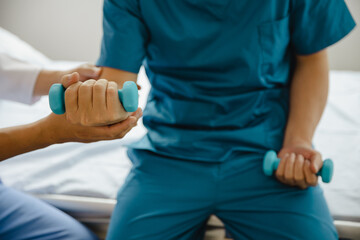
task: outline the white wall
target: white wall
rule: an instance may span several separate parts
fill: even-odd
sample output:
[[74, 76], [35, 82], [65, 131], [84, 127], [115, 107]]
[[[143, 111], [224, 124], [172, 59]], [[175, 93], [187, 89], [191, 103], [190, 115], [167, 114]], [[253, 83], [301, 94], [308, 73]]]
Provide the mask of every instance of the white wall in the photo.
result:
[[[16, 34], [52, 59], [71, 60], [75, 60], [95, 62], [99, 54], [100, 44], [102, 32], [101, 20], [102, 16], [102, 4], [103, 0], [0, 0], [0, 26]], [[350, 35], [329, 49], [330, 65], [331, 69], [345, 70], [356, 70], [360, 71], [360, 27], [358, 26]], [[346, 0], [347, 3], [353, 16], [360, 26], [360, 0]]]
[[[345, 0], [349, 8], [351, 13], [357, 24], [354, 30], [347, 36], [342, 40], [335, 44], [329, 48], [329, 61], [331, 69], [342, 70], [355, 70], [360, 71], [360, 0]], [[330, 0], [328, 1], [334, 1]]]
[[52, 59], [63, 60], [77, 60], [95, 62], [99, 54], [102, 31], [102, 8], [103, 0], [0, 0], [0, 26], [19, 36], [21, 38], [26, 41]]

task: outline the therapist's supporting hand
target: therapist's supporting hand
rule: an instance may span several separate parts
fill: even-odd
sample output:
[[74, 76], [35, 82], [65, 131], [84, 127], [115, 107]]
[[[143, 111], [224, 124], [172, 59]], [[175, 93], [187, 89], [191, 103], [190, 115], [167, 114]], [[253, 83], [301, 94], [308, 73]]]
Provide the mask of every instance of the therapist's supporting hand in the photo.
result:
[[38, 76], [35, 84], [34, 89], [33, 95], [38, 96], [47, 95], [51, 86], [56, 83], [60, 83], [63, 76], [74, 72], [78, 72], [80, 77], [78, 81], [85, 81], [89, 79], [98, 79], [101, 74], [102, 70], [103, 69], [95, 66], [96, 65], [88, 64], [84, 64], [72, 69], [62, 71], [46, 70], [41, 70]]
[[101, 79], [97, 80], [91, 79], [81, 83], [79, 74], [75, 72], [75, 73], [64, 75], [61, 82], [66, 89], [65, 94], [66, 119], [73, 124], [78, 124], [84, 126], [103, 126], [121, 122], [131, 116], [131, 113], [125, 111], [119, 100], [118, 93], [118, 87], [117, 83], [110, 81], [110, 82], [105, 79]]
[[42, 131], [48, 140], [50, 144], [58, 143], [71, 142], [81, 142], [86, 143], [98, 141], [103, 140], [110, 140], [123, 138], [131, 129], [137, 125], [137, 121], [142, 115], [142, 111], [140, 108], [125, 120], [121, 122], [115, 124], [104, 126], [84, 126], [76, 124], [72, 124], [67, 120], [65, 115], [57, 115], [52, 113], [47, 117], [41, 120], [42, 121], [40, 125]]
[[107, 126], [89, 127], [71, 124], [66, 118], [65, 115], [58, 115], [52, 114], [36, 122], [19, 126], [0, 129], [0, 145], [2, 149], [0, 152], [0, 161], [4, 160], [17, 155], [46, 147], [53, 144], [67, 142], [85, 142], [83, 143], [93, 142], [101, 140], [110, 140], [124, 137], [136, 124], [137, 120], [142, 116], [142, 112], [140, 108], [123, 122]]
[[312, 149], [310, 144], [296, 144], [296, 145], [284, 147], [279, 153], [278, 156], [281, 159], [278, 167], [276, 171], [276, 178], [281, 182], [288, 185], [292, 186], [296, 186], [302, 189], [305, 189], [311, 186], [317, 186], [318, 178], [316, 174], [322, 167], [322, 158], [320, 153]]

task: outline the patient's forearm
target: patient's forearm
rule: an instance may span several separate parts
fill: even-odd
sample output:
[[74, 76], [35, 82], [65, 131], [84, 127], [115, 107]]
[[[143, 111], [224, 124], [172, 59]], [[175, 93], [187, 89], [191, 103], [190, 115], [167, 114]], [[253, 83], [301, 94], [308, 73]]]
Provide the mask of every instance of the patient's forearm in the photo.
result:
[[105, 79], [106, 79], [109, 81], [113, 81], [117, 83], [119, 88], [122, 88], [124, 82], [128, 81], [132, 81], [136, 82], [137, 80], [137, 74], [113, 68], [103, 67], [103, 69], [100, 78]]
[[0, 147], [1, 145], [0, 154], [0, 161], [4, 160], [11, 157], [34, 150], [46, 147], [54, 143], [51, 137], [48, 136], [48, 132], [43, 128], [42, 120], [30, 124], [2, 129], [0, 129]]
[[317, 125], [320, 119], [326, 104], [328, 89], [328, 66], [326, 50], [307, 56], [297, 56], [297, 63], [290, 90], [290, 110], [285, 135], [284, 146], [303, 144], [311, 146], [312, 139]]

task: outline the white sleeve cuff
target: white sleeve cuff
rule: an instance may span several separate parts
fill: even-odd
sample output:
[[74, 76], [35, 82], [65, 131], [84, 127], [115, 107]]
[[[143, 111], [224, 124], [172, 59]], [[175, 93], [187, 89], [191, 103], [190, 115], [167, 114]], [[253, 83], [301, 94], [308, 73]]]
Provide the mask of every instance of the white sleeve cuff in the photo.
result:
[[34, 97], [33, 94], [36, 81], [41, 69], [39, 66], [34, 65], [30, 63], [23, 62], [17, 59], [11, 57], [3, 53], [0, 53], [0, 98], [3, 99], [15, 101], [27, 104], [31, 104], [39, 100], [41, 97]]

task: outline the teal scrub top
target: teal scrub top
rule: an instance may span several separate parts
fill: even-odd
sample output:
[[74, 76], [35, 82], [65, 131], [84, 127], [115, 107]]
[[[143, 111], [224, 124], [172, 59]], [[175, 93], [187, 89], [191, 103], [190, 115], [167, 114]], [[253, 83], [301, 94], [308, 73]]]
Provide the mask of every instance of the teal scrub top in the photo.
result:
[[147, 135], [140, 141], [132, 145], [133, 148], [144, 149], [175, 158], [205, 161], [223, 161], [232, 151], [253, 152], [262, 153], [269, 149], [280, 150], [288, 115], [289, 95], [289, 85], [295, 65], [294, 58], [296, 54], [305, 55], [317, 52], [338, 41], [353, 29], [355, 24], [343, 0], [158, 0], [105, 0], [103, 27], [104, 32], [98, 65], [137, 73], [143, 64], [152, 87], [144, 113], [143, 121], [148, 131]]

